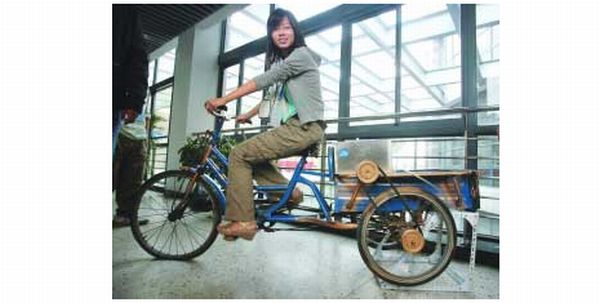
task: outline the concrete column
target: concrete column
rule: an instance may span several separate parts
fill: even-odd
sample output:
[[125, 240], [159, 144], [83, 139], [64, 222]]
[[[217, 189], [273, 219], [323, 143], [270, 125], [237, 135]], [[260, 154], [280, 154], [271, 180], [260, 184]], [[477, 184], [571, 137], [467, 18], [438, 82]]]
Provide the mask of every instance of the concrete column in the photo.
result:
[[176, 169], [179, 165], [179, 156], [177, 152], [185, 143], [185, 138], [193, 132], [197, 132], [212, 128], [213, 118], [205, 112], [202, 105], [205, 99], [216, 96], [218, 81], [218, 59], [221, 30], [220, 22], [217, 22], [211, 26], [205, 27], [198, 25], [184, 32], [179, 38], [176, 56], [172, 105], [171, 110], [168, 153], [167, 162], [167, 169]]
[[203, 105], [204, 101], [212, 97], [216, 97], [218, 82], [218, 59], [221, 36], [221, 22], [233, 13], [244, 8], [247, 5], [237, 4], [231, 4], [224, 7], [181, 34], [178, 39], [176, 55], [169, 135], [169, 145], [167, 151], [167, 170], [179, 168], [179, 155], [177, 151], [184, 145], [186, 137], [195, 132], [202, 132], [213, 127], [214, 118], [205, 112]]

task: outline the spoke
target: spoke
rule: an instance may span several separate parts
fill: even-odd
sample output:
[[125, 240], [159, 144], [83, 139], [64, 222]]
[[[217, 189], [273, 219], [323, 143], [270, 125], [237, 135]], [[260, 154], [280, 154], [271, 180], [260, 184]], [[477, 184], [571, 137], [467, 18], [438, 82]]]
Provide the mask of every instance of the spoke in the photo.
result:
[[139, 210], [151, 210], [159, 212], [168, 212], [168, 209], [164, 208], [159, 209], [146, 207], [140, 207]]
[[164, 188], [164, 192], [163, 192], [161, 201], [165, 204], [165, 209], [169, 210], [168, 199], [167, 194], [169, 183], [166, 179], [165, 181]]
[[[203, 233], [198, 232], [196, 229], [197, 228], [201, 230], [199, 231], [206, 231], [204, 232], [208, 231], [204, 229], [196, 224], [197, 225], [190, 224], [193, 222], [186, 223], [186, 222], [182, 220], [181, 222], [185, 225], [187, 229], [195, 233], [202, 238], [205, 238]], [[198, 243], [202, 244], [199, 242], [198, 242]]]
[[175, 226], [173, 223], [172, 226], [171, 233], [169, 235], [169, 242], [168, 251], [171, 252], [171, 248], [173, 240], [173, 236], [175, 228]]
[[200, 217], [200, 215], [198, 214], [189, 214], [188, 216], [184, 216], [184, 218], [188, 218], [192, 217], [196, 219], [196, 221], [200, 222], [213, 221], [211, 218], [204, 216]]
[[173, 203], [171, 203], [171, 208], [169, 205], [169, 201], [172, 199], [168, 197], [168, 192], [171, 191], [173, 192], [173, 201], [177, 200], [177, 195], [179, 192], [178, 183], [180, 179], [181, 178], [175, 178], [175, 180], [170, 182], [174, 183], [173, 184], [173, 190], [171, 190], [167, 187], [171, 186], [168, 184], [171, 183], [167, 180], [169, 179], [165, 180], [164, 191], [163, 198], [164, 196], [163, 202], [165, 205], [166, 209], [172, 211], [173, 209], [172, 207]]
[[[147, 236], [145, 235], [150, 236], [149, 233], [153, 231], [154, 231], [154, 234], [156, 234], [156, 230], [163, 227], [168, 221], [164, 221], [161, 226], [155, 227], [153, 227], [152, 229], [144, 230], [146, 231], [142, 232], [142, 235]], [[153, 224], [157, 224], [161, 222], [155, 222], [154, 223], [150, 223], [147, 225]], [[149, 239], [150, 237], [146, 238]]]
[[[203, 217], [200, 217], [192, 216], [195, 218], [201, 223], [206, 221], [207, 220], [203, 220], [208, 218]], [[199, 229], [206, 232], [208, 232], [210, 231], [206, 229], [199, 226], [198, 227]]]
[[440, 221], [437, 215], [437, 213], [433, 213], [429, 212], [426, 215], [426, 220], [425, 218], [423, 226], [423, 230], [424, 234], [426, 231], [428, 235], [429, 235], [434, 227], [434, 225], [439, 224]]
[[[180, 190], [182, 190], [177, 192], [182, 194], [181, 200], [184, 201], [185, 201], [190, 193], [190, 190], [193, 190], [193, 184], [191, 184], [191, 180], [188, 180], [190, 179], [186, 177], [186, 178], [182, 180]], [[174, 200], [172, 206], [173, 208], [171, 209], [175, 209], [175, 202]]]
[[[184, 217], [186, 217], [190, 216], [198, 218], [198, 217], [201, 214], [197, 213], [194, 213], [190, 211], [185, 213], [184, 212]], [[199, 218], [204, 219], [204, 217], [199, 217]]]
[[143, 232], [142, 233], [148, 240], [152, 238], [151, 237], [157, 233], [158, 233], [158, 230], [163, 228], [163, 226], [169, 221], [164, 221], [161, 226], [154, 227]]
[[168, 241], [168, 238], [167, 238], [160, 249], [161, 252], [164, 251], [164, 248]]
[[[189, 227], [186, 222], [182, 220], [182, 223], [186, 229], [187, 234], [190, 241], [192, 251], [194, 250], [195, 246], [193, 242], [194, 238], [190, 231]], [[198, 247], [202, 245], [200, 243], [197, 242], [197, 244], [200, 244]]]
[[187, 225], [190, 229], [191, 230], [197, 234], [199, 236], [203, 238], [204, 238], [204, 235], [195, 230], [193, 227], [186, 224], [186, 227]]
[[[174, 235], [175, 241], [180, 243], [177, 230], [177, 221], [173, 222], [175, 223], [174, 228]], [[178, 248], [180, 247], [176, 244], [176, 254], [179, 254]]]
[[387, 241], [391, 235], [391, 232], [388, 230], [384, 236], [382, 240], [377, 246], [377, 248], [374, 256], [373, 257], [375, 258], [381, 256], [382, 253], [381, 253], [383, 245], [383, 243], [387, 242]]
[[147, 228], [148, 227], [151, 225], [158, 224], [164, 224], [162, 223], [167, 221], [169, 220], [166, 220], [162, 221], [148, 222], [149, 223], [145, 224]]
[[168, 218], [168, 213], [167, 215], [161, 214], [149, 214], [147, 215], [138, 215], [138, 218], [149, 218], [153, 217]]
[[[182, 250], [182, 251], [185, 255], [186, 251], [185, 246], [183, 239], [180, 237], [185, 237], [185, 235], [183, 235], [181, 230], [178, 233], [178, 242], [180, 243]], [[182, 224], [179, 224], [180, 229], [183, 229], [184, 227], [183, 228]], [[181, 221], [179, 222], [181, 223]]]
[[[158, 244], [158, 240], [160, 239], [160, 234], [161, 236], [163, 229], [164, 231], [164, 227], [168, 221], [164, 221], [164, 222], [161, 226], [156, 239], [157, 239], [157, 242], [154, 244]], [[152, 246], [153, 250], [155, 247], [153, 244]], [[149, 238], [148, 241], [149, 243]]]

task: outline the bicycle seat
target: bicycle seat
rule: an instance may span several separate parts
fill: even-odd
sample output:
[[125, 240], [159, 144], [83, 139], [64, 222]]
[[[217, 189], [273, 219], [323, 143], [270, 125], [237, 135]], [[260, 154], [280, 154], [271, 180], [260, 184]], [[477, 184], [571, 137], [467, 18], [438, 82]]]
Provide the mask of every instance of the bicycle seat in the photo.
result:
[[317, 142], [307, 147], [306, 149], [302, 150], [300, 154], [303, 156], [314, 157], [318, 157], [319, 155], [319, 150], [320, 142]]

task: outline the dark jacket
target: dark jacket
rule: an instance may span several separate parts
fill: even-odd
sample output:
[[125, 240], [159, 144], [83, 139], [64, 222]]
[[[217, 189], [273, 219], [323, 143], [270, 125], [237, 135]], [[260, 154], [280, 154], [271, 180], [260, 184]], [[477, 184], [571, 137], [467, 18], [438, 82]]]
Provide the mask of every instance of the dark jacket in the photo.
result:
[[140, 22], [134, 5], [117, 5], [113, 4], [113, 110], [133, 109], [139, 113], [141, 112], [145, 99], [148, 85], [147, 81], [148, 75], [148, 60]]

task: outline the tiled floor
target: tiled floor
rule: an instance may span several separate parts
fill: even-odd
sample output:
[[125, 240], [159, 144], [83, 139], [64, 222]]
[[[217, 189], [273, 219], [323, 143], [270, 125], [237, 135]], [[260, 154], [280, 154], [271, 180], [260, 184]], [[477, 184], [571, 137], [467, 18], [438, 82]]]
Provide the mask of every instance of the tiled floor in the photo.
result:
[[[499, 298], [499, 269], [479, 265], [475, 267], [472, 292], [418, 290], [414, 289], [453, 289], [457, 283], [445, 273], [435, 280], [417, 288], [405, 289], [391, 289], [380, 286], [360, 257], [355, 239], [329, 232], [317, 231], [302, 232], [284, 231], [273, 233], [259, 233], [252, 242], [242, 240], [227, 242], [218, 238], [208, 251], [191, 261], [184, 262], [155, 260], [137, 245], [129, 228], [113, 229], [113, 298], [175, 298], [254, 299], [267, 298], [271, 299], [304, 298], [308, 299], [347, 298], [401, 299], [408, 298]], [[468, 270], [468, 263], [453, 261], [450, 266], [452, 272], [459, 274]]]

